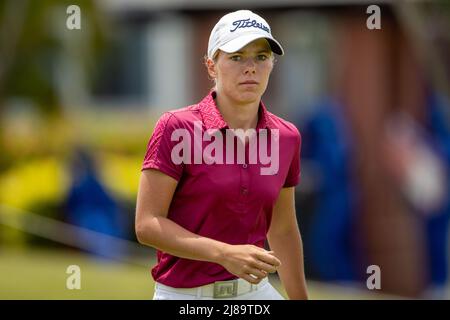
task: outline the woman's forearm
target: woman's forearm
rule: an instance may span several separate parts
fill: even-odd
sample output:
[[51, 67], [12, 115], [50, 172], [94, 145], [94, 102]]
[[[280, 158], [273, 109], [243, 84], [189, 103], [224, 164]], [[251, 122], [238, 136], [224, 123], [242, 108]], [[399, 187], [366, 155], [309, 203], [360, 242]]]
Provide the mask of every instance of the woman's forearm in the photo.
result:
[[308, 299], [307, 289], [304, 271], [303, 257], [302, 240], [298, 228], [293, 226], [288, 232], [277, 234], [269, 234], [269, 243], [271, 248], [282, 263], [278, 270], [281, 281], [290, 299]]
[[136, 234], [139, 242], [146, 245], [151, 246], [171, 255], [182, 258], [216, 263], [222, 266], [229, 272], [236, 276], [254, 284], [258, 283], [270, 273], [275, 272], [280, 264], [280, 261], [268, 251], [257, 246], [248, 244], [238, 245], [232, 245], [192, 233], [168, 218], [161, 216], [149, 216], [144, 219], [137, 219], [136, 224]]
[[200, 236], [189, 231], [167, 218], [163, 217], [150, 217], [136, 225], [136, 234], [139, 242], [145, 245], [154, 247], [162, 251], [181, 258], [219, 263], [220, 264], [222, 260], [224, 250], [227, 244], [216, 240]]

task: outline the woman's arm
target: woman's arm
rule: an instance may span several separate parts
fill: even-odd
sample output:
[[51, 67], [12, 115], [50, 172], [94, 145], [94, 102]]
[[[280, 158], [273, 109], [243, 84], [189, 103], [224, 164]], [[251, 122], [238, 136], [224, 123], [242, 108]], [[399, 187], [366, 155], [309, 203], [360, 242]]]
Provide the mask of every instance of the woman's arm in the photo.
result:
[[[220, 264], [231, 273], [252, 283], [258, 283], [268, 274], [264, 272], [275, 272], [277, 267], [280, 263], [278, 259], [264, 249], [251, 245], [231, 245], [192, 233], [166, 217], [178, 182], [171, 177], [157, 170], [150, 169], [142, 171], [137, 199], [135, 227], [137, 238], [139, 242], [175, 256], [188, 259], [212, 262]], [[249, 275], [255, 275], [256, 279]]]
[[280, 260], [282, 264], [277, 270], [286, 291], [290, 299], [308, 299], [306, 283], [304, 272], [302, 242], [296, 218], [295, 208], [294, 187], [283, 188], [280, 193], [273, 211], [273, 215], [271, 225], [268, 234], [268, 240], [271, 249]]

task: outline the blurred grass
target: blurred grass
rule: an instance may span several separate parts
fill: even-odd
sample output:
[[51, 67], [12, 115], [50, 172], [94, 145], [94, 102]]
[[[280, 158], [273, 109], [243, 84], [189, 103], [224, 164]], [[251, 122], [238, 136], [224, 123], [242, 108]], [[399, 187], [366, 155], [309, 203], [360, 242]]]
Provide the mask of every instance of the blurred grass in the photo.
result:
[[[4, 247], [0, 249], [0, 299], [52, 299], [87, 299], [112, 300], [121, 299], [150, 300], [153, 295], [154, 283], [149, 270], [155, 264], [154, 256], [148, 258], [148, 267], [131, 265], [109, 260], [101, 260], [83, 252], [71, 250], [62, 250], [35, 248], [36, 249]], [[352, 288], [351, 286], [335, 285], [313, 281], [308, 281], [308, 287], [310, 299], [317, 300], [327, 299], [347, 300], [370, 299], [387, 299], [394, 298], [365, 290]], [[68, 265], [78, 265], [81, 270], [81, 290], [70, 290], [66, 288], [66, 281], [69, 276], [66, 272]], [[270, 282], [286, 297], [285, 292], [281, 286], [277, 275], [270, 277]]]
[[[150, 274], [150, 268], [154, 261], [149, 261], [149, 268], [123, 264], [108, 260], [99, 260], [87, 254], [69, 250], [65, 251], [45, 249], [15, 249], [1, 248], [0, 255], [0, 299], [103, 299], [152, 299], [154, 283]], [[81, 270], [81, 290], [70, 290], [66, 288], [66, 281], [69, 276], [66, 272], [68, 265], [78, 265]]]

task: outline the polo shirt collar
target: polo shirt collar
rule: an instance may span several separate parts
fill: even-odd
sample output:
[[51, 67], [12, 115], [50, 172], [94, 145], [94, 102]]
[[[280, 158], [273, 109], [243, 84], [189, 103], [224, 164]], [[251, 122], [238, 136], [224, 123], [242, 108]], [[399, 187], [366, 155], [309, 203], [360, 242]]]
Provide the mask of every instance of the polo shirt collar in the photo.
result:
[[[217, 129], [230, 128], [226, 122], [223, 118], [215, 102], [216, 93], [213, 89], [199, 104], [199, 109], [202, 116], [203, 121], [205, 125], [206, 129]], [[256, 129], [272, 129], [276, 128], [270, 115], [265, 106], [261, 100], [259, 108], [259, 115], [257, 124]]]

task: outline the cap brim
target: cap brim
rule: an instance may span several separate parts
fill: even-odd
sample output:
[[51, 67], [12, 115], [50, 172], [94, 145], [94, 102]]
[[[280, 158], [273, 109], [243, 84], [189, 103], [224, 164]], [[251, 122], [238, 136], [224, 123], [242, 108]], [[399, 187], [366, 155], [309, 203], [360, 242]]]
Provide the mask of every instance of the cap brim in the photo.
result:
[[219, 48], [221, 50], [227, 53], [231, 53], [235, 52], [239, 50], [251, 42], [255, 40], [265, 38], [268, 42], [273, 52], [279, 55], [284, 55], [284, 51], [282, 47], [279, 42], [272, 38], [258, 34], [251, 34], [249, 35], [242, 36], [228, 42]]

